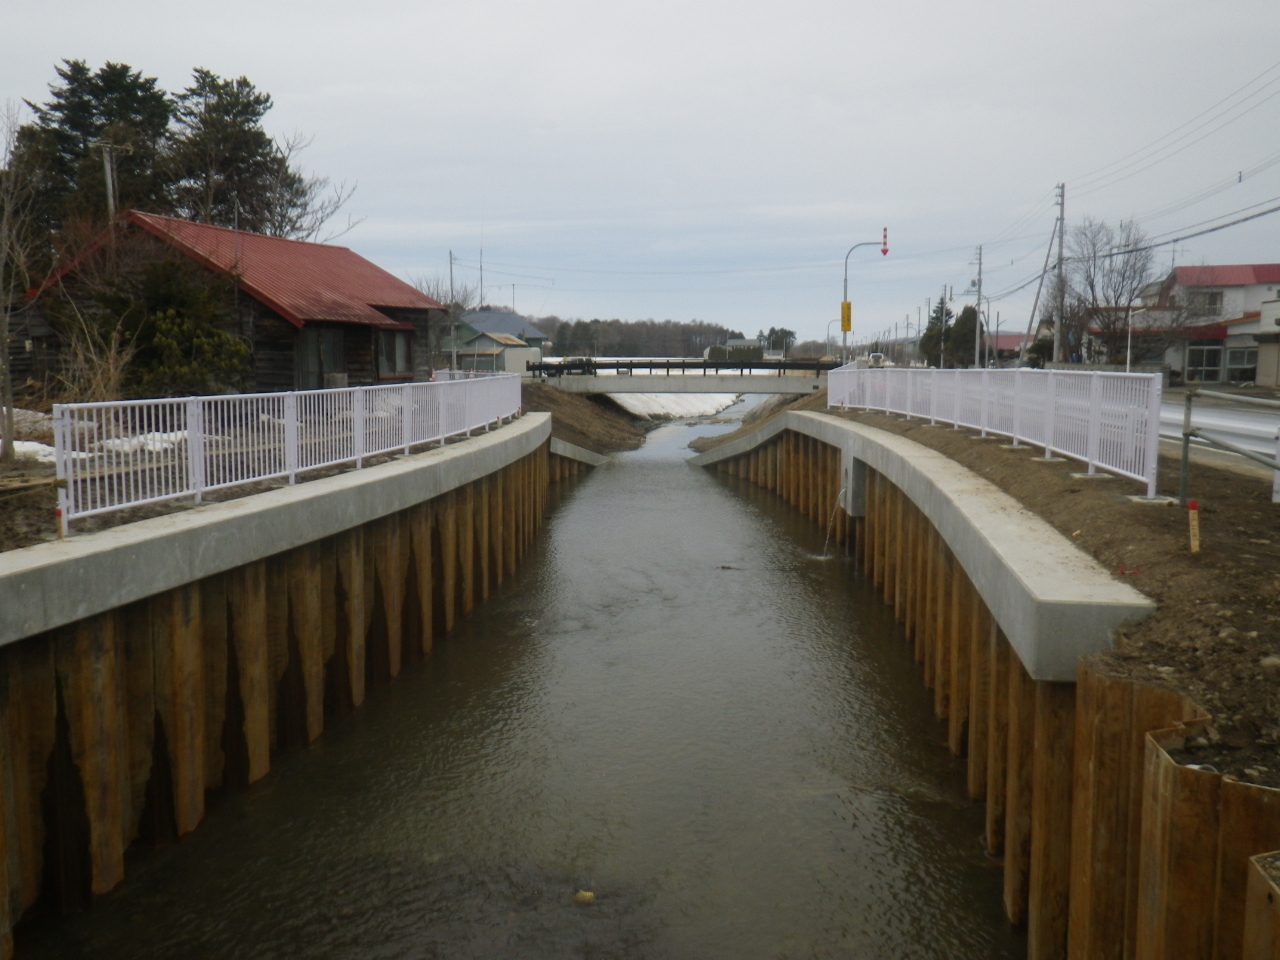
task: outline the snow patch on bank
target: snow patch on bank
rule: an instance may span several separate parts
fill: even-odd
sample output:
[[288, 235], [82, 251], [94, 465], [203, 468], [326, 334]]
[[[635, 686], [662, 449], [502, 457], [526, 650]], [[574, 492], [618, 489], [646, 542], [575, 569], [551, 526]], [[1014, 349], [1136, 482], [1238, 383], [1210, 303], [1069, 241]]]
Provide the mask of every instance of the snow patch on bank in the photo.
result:
[[38, 442], [18, 440], [14, 442], [15, 454], [18, 459], [30, 459], [42, 463], [51, 464], [55, 463], [55, 451], [53, 447]]
[[711, 416], [731, 406], [738, 398], [738, 394], [669, 394], [621, 393], [608, 395], [613, 402], [634, 416], [649, 419], [678, 419], [688, 417]]

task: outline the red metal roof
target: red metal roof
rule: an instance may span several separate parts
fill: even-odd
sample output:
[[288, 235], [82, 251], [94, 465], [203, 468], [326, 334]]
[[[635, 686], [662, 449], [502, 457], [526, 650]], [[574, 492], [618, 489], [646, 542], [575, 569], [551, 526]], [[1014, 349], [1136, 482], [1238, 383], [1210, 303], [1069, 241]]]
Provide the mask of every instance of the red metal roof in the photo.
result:
[[1184, 288], [1189, 287], [1247, 286], [1258, 284], [1280, 284], [1280, 264], [1256, 264], [1254, 265], [1196, 266], [1175, 267], [1174, 272], [1177, 283]]
[[1024, 333], [1009, 334], [1005, 333], [990, 336], [989, 339], [995, 343], [995, 348], [999, 350], [1012, 350], [1021, 349], [1024, 341], [1030, 342]]
[[207, 225], [131, 210], [124, 218], [217, 273], [238, 276], [241, 289], [299, 327], [309, 322], [329, 321], [399, 328], [400, 324], [375, 308], [423, 310], [444, 309], [442, 305], [345, 247], [283, 239]]

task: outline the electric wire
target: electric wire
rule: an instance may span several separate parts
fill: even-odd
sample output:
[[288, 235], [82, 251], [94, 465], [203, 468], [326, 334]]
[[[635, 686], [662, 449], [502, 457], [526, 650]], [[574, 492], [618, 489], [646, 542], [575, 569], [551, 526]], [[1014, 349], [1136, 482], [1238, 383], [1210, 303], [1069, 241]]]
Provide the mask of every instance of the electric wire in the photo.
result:
[[[1269, 67], [1212, 105], [1155, 140], [1110, 163], [1072, 179], [1076, 192], [1115, 175], [1122, 169], [1144, 161], [1162, 150], [1169, 148], [1247, 102], [1280, 80], [1280, 75], [1273, 77], [1256, 90], [1249, 93], [1237, 103], [1233, 103], [1180, 136], [1175, 135], [1236, 98], [1241, 93], [1280, 69], [1280, 60]], [[1171, 137], [1175, 138], [1170, 142], [1165, 144]], [[1255, 109], [1260, 103], [1248, 109]]]

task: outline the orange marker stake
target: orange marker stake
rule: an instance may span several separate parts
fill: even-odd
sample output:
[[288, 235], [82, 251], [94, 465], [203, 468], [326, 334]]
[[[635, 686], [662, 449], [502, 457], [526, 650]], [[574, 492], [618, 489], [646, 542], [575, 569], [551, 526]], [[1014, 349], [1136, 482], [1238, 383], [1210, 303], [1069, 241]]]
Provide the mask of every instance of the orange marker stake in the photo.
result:
[[1201, 547], [1200, 524], [1200, 514], [1198, 501], [1192, 500], [1188, 502], [1190, 545], [1190, 553], [1195, 554], [1200, 552]]

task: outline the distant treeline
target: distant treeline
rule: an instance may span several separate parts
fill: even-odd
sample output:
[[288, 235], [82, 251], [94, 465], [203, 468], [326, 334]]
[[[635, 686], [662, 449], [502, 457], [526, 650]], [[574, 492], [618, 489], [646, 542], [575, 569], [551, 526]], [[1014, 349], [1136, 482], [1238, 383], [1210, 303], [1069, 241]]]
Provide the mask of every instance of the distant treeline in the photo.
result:
[[743, 338], [743, 332], [696, 320], [686, 322], [645, 320], [631, 321], [598, 319], [565, 321], [557, 317], [544, 317], [532, 322], [552, 339], [551, 351], [560, 356], [676, 357], [701, 357], [706, 347], [723, 344], [728, 338]]

